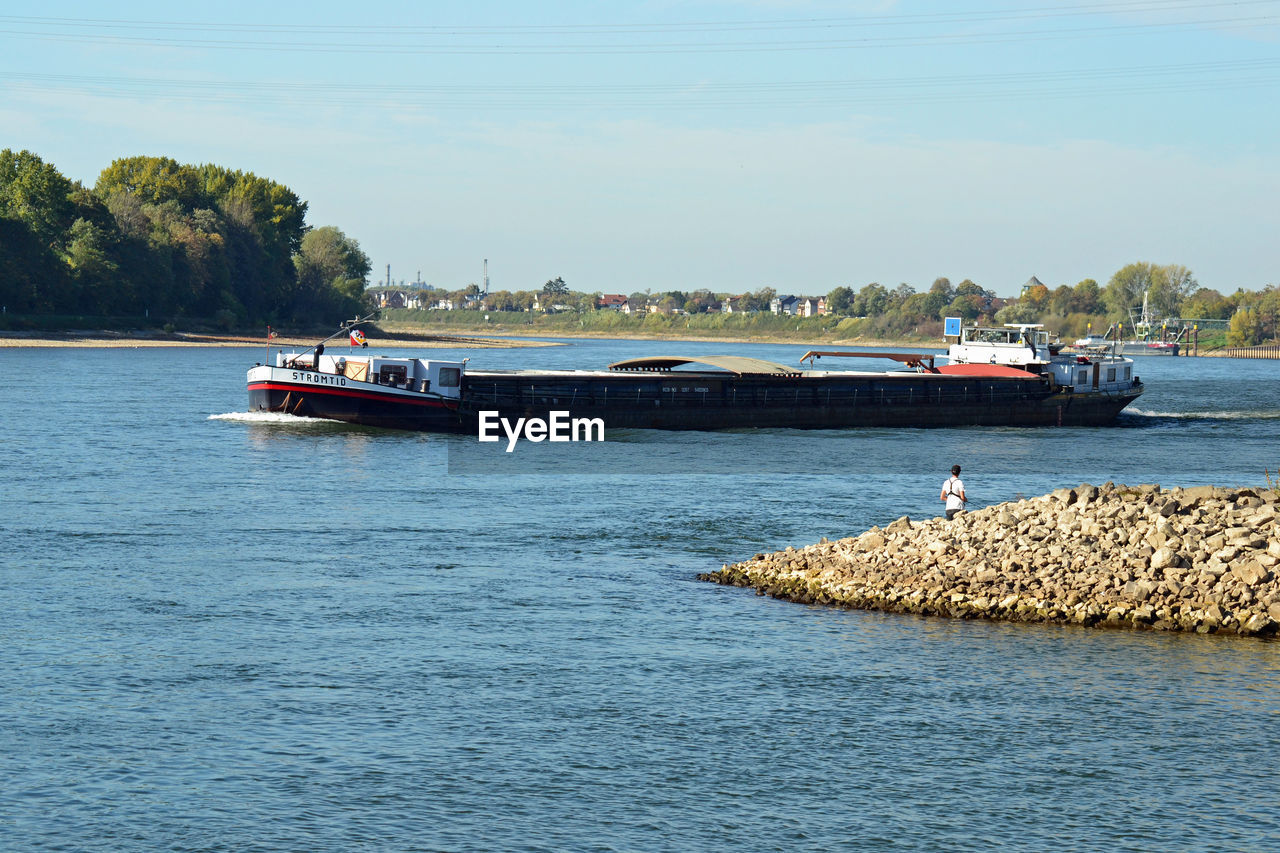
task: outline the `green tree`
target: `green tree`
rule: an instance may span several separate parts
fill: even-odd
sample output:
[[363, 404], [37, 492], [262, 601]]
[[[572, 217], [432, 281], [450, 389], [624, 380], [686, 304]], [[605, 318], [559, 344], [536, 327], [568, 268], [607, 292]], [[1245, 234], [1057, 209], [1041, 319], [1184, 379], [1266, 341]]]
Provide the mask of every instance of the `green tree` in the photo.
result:
[[894, 290], [890, 292], [886, 312], [898, 312], [902, 310], [908, 299], [916, 293], [914, 287], [905, 282], [901, 282]]
[[1143, 296], [1153, 284], [1156, 273], [1156, 265], [1148, 262], [1136, 262], [1127, 265], [1115, 273], [1111, 278], [1103, 293], [1104, 302], [1112, 318], [1127, 321], [1129, 312], [1142, 303]]
[[1051, 291], [1049, 299], [1049, 309], [1052, 314], [1059, 317], [1063, 317], [1072, 312], [1075, 294], [1073, 289], [1066, 285], [1062, 285]]
[[538, 293], [531, 291], [522, 291], [515, 292], [513, 299], [516, 310], [530, 313], [533, 309], [533, 305], [538, 298]]
[[543, 286], [542, 291], [549, 296], [562, 296], [567, 294], [569, 290], [562, 277], [558, 277], [547, 281]]
[[510, 291], [504, 290], [491, 293], [485, 301], [485, 305], [488, 310], [499, 311], [511, 311], [516, 310], [513, 294]]
[[100, 313], [109, 313], [129, 303], [131, 294], [121, 293], [119, 289], [113, 290], [117, 285], [119, 266], [110, 254], [110, 239], [103, 229], [83, 218], [79, 218], [73, 224], [67, 235], [66, 258], [84, 310]]
[[318, 321], [362, 312], [368, 306], [364, 293], [371, 267], [370, 261], [357, 242], [332, 225], [310, 230], [302, 239], [298, 253], [292, 258], [297, 274], [297, 290], [291, 312], [294, 316]]
[[1200, 286], [1189, 269], [1180, 265], [1165, 265], [1154, 269], [1151, 284], [1148, 294], [1148, 304], [1151, 311], [1158, 317], [1180, 317], [1183, 301]]
[[1102, 297], [1101, 290], [1096, 280], [1089, 278], [1077, 283], [1073, 289], [1073, 298], [1071, 308], [1072, 312], [1088, 314], [1102, 314], [1106, 309]]
[[930, 313], [932, 309], [928, 293], [910, 293], [896, 309], [895, 313], [914, 320], [931, 318]]
[[690, 313], [707, 313], [719, 305], [719, 301], [712, 292], [704, 288], [694, 291], [690, 296], [690, 301], [695, 302], [695, 309], [690, 311]]
[[1241, 306], [1250, 309], [1256, 316], [1257, 336], [1259, 340], [1274, 339], [1277, 334], [1277, 329], [1280, 324], [1280, 289], [1273, 285], [1269, 285], [1257, 293], [1242, 291], [1236, 295]]
[[852, 310], [854, 298], [854, 294], [851, 288], [846, 286], [837, 286], [828, 293], [826, 302], [828, 313], [839, 316], [848, 315]]
[[976, 319], [984, 310], [985, 302], [982, 296], [973, 293], [965, 295], [957, 295], [945, 309], [945, 316], [960, 317], [966, 320]]
[[1232, 346], [1251, 346], [1257, 344], [1262, 337], [1262, 322], [1258, 311], [1247, 307], [1237, 310], [1230, 319], [1227, 336], [1227, 343]]
[[749, 294], [744, 294], [743, 299], [743, 310], [758, 312], [770, 311], [770, 304], [777, 294], [775, 289], [771, 287], [763, 287]]
[[286, 264], [298, 250], [306, 230], [305, 217], [307, 206], [292, 190], [278, 183], [255, 175], [207, 164], [200, 168], [206, 196], [214, 200], [224, 215], [250, 226], [273, 258], [283, 258]]
[[1229, 300], [1216, 290], [1202, 287], [1196, 290], [1183, 304], [1181, 314], [1190, 319], [1229, 319], [1232, 313], [1232, 306]]
[[[191, 167], [165, 157], [119, 158], [100, 174], [95, 189], [115, 218], [118, 230], [124, 237], [121, 253], [136, 255], [139, 240], [156, 259], [140, 278], [147, 303], [208, 316], [218, 310], [232, 310], [242, 318], [275, 318], [291, 310], [315, 311], [316, 288], [298, 286], [294, 257], [299, 251], [305, 228], [306, 205], [289, 188], [261, 177], [212, 164]], [[349, 283], [343, 286], [353, 293], [357, 289]]]
[[855, 316], [868, 317], [878, 317], [890, 310], [892, 300], [889, 292], [880, 283], [872, 282], [860, 289], [853, 302], [852, 309]]
[[949, 279], [945, 277], [938, 277], [933, 283], [925, 298], [924, 303], [923, 315], [930, 319], [939, 319], [947, 306], [951, 303], [955, 296], [955, 292]]
[[24, 223], [0, 215], [0, 303], [10, 312], [42, 312], [55, 310], [68, 288], [68, 268], [48, 250], [48, 246]]
[[99, 197], [106, 198], [119, 191], [133, 196], [143, 203], [160, 204], [171, 201], [177, 202], [182, 208], [190, 209], [207, 205], [200, 174], [194, 167], [186, 166], [168, 157], [136, 156], [115, 160], [100, 173], [95, 187]]
[[70, 197], [76, 185], [62, 175], [52, 164], [48, 164], [27, 149], [16, 153], [9, 148], [0, 151], [0, 216], [21, 221], [45, 247], [61, 247], [66, 229], [72, 224], [73, 206]]
[[996, 312], [995, 319], [997, 323], [1038, 323], [1042, 317], [1043, 310], [1032, 301], [1024, 299], [1019, 299], [1008, 304]]
[[159, 204], [142, 204], [142, 211], [151, 223], [149, 242], [153, 250], [166, 256], [172, 271], [172, 278], [164, 301], [183, 313], [207, 317], [223, 307], [243, 314], [244, 309], [232, 292], [231, 275], [224, 250], [226, 242], [222, 220], [215, 212], [208, 209], [188, 210], [175, 198]]

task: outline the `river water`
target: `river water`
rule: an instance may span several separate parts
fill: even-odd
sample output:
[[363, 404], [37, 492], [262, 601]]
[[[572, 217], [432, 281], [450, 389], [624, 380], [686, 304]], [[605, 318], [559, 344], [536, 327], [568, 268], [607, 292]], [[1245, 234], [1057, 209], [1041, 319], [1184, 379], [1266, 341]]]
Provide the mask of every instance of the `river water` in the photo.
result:
[[[943, 620], [796, 605], [695, 581], [696, 574], [760, 552], [859, 532], [897, 517], [937, 515], [941, 482], [958, 461], [975, 507], [1085, 482], [1262, 485], [1280, 463], [1280, 362], [1140, 358], [1147, 394], [1111, 428], [619, 433], [596, 445], [527, 445], [477, 461], [475, 437], [414, 434], [247, 414], [244, 371], [266, 351], [243, 349], [0, 350], [3, 607], [0, 623], [0, 850], [697, 850], [1278, 849], [1280, 833], [1280, 642]], [[795, 363], [800, 346], [587, 341], [552, 349], [433, 351], [485, 366], [594, 367], [628, 356], [730, 352]]]

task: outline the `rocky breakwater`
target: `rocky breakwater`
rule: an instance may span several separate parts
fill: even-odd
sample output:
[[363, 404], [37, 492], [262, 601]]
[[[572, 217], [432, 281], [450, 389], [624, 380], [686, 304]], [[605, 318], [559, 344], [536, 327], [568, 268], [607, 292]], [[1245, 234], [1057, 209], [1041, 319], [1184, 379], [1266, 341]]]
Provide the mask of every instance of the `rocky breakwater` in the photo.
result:
[[906, 517], [854, 537], [766, 554], [699, 576], [702, 580], [755, 588], [758, 593], [801, 602], [938, 616], [1272, 636], [1280, 626], [1280, 493], [1271, 490], [1207, 487], [1164, 489], [1155, 485], [1119, 486], [1110, 484], [1058, 490], [1046, 496], [993, 506], [945, 520], [912, 521]]

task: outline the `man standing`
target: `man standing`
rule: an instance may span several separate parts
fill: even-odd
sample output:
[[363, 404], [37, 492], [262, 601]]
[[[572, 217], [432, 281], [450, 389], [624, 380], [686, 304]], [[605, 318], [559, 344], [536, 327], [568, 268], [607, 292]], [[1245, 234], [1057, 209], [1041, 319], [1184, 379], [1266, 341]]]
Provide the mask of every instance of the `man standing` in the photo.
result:
[[943, 485], [940, 497], [945, 501], [945, 515], [948, 520], [953, 519], [956, 514], [963, 509], [967, 500], [965, 494], [963, 481], [959, 477], [961, 466], [953, 465], [951, 469], [951, 477]]

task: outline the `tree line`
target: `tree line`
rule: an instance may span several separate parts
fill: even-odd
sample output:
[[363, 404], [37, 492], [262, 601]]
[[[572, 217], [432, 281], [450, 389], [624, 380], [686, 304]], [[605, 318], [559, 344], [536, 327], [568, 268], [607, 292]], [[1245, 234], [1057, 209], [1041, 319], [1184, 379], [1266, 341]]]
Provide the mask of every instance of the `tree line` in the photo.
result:
[[1190, 270], [1179, 264], [1160, 265], [1149, 262], [1134, 262], [1113, 273], [1105, 288], [1089, 278], [1072, 287], [1063, 285], [1051, 290], [1044, 285], [1029, 287], [1018, 299], [1010, 301], [993, 315], [998, 322], [1042, 322], [1066, 334], [1083, 335], [1090, 324], [1099, 333], [1114, 323], [1129, 326], [1138, 318], [1145, 300], [1148, 319], [1157, 325], [1168, 322], [1176, 328], [1200, 324], [1219, 326], [1226, 324], [1226, 342], [1233, 345], [1252, 345], [1277, 336], [1277, 319], [1280, 315], [1280, 289], [1270, 284], [1259, 291], [1239, 289], [1228, 295], [1199, 284]]
[[[919, 291], [906, 282], [890, 288], [875, 281], [861, 287], [837, 286], [825, 295], [828, 316], [861, 319], [857, 334], [886, 339], [913, 335], [936, 336], [941, 319], [952, 316], [983, 323], [1042, 323], [1064, 337], [1080, 337], [1091, 331], [1100, 333], [1118, 323], [1124, 332], [1139, 315], [1145, 297], [1149, 315], [1158, 326], [1165, 319], [1180, 325], [1210, 320], [1209, 326], [1227, 326], [1227, 343], [1245, 345], [1276, 338], [1280, 307], [1280, 288], [1270, 284], [1260, 291], [1239, 290], [1229, 295], [1201, 286], [1186, 266], [1134, 262], [1117, 271], [1104, 286], [1092, 278], [1051, 288], [1036, 282], [1014, 298], [1001, 298], [967, 278], [956, 286], [947, 277], [936, 278], [927, 290]], [[719, 312], [725, 300], [730, 300], [735, 313], [768, 313], [777, 290], [766, 287], [740, 294], [714, 293], [708, 289], [634, 292], [628, 297], [632, 307], [651, 307], [659, 313], [694, 315]], [[485, 311], [531, 311], [537, 304], [544, 312], [559, 307], [581, 313], [596, 309], [601, 294], [571, 291], [559, 277], [537, 290], [497, 291], [482, 299]], [[460, 304], [480, 301], [480, 289], [474, 284], [453, 294]]]
[[229, 328], [264, 323], [325, 322], [363, 310], [370, 262], [356, 241], [334, 226], [311, 228], [304, 222], [308, 204], [289, 188], [267, 178], [213, 164], [187, 165], [165, 157], [142, 156], [117, 159], [101, 172], [93, 188], [67, 178], [33, 152], [0, 150], [0, 302], [6, 313], [148, 317], [156, 321], [213, 320]]
[[[215, 320], [227, 327], [267, 323], [327, 323], [365, 310], [370, 262], [356, 241], [332, 225], [313, 229], [304, 222], [308, 204], [289, 188], [267, 178], [213, 164], [187, 165], [165, 157], [134, 156], [113, 161], [90, 188], [69, 179], [33, 152], [0, 150], [0, 304], [6, 313], [148, 317], [158, 321]], [[891, 288], [874, 281], [861, 287], [837, 286], [826, 294], [827, 311], [838, 318], [863, 318], [861, 333], [884, 338], [934, 333], [934, 325], [947, 315], [990, 322], [1043, 322], [1065, 336], [1126, 322], [1145, 297], [1153, 316], [1229, 321], [1229, 343], [1248, 344], [1277, 336], [1280, 292], [1275, 286], [1226, 294], [1200, 286], [1186, 266], [1136, 262], [1117, 271], [1104, 287], [1092, 279], [1052, 288], [1037, 283], [1013, 299], [1003, 299], [967, 278], [956, 286], [942, 276], [921, 292], [905, 282]], [[653, 305], [664, 314], [716, 312], [730, 298], [736, 312], [767, 312], [777, 291], [767, 287], [734, 295], [701, 290], [631, 293], [632, 305]], [[537, 290], [496, 292], [483, 300], [486, 311], [528, 311], [536, 304], [582, 312], [595, 310], [598, 294], [574, 292], [558, 277]], [[479, 296], [474, 283], [456, 295]]]

